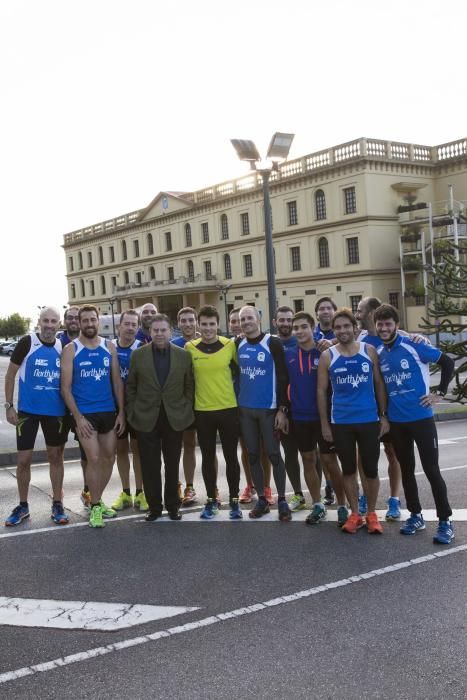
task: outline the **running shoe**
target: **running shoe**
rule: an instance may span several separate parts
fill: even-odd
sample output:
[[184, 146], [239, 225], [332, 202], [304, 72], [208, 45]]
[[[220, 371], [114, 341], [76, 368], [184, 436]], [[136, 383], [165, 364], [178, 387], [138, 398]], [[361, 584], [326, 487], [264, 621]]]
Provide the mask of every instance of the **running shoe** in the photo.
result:
[[436, 534], [433, 537], [433, 543], [440, 544], [450, 544], [455, 537], [454, 530], [452, 522], [445, 520], [446, 521], [440, 520], [438, 526]]
[[310, 513], [305, 520], [306, 523], [312, 525], [317, 524], [321, 521], [326, 519], [326, 509], [322, 503], [315, 503]]
[[[136, 495], [135, 496], [133, 500], [133, 507], [138, 510], [142, 512], [146, 512], [150, 509], [149, 508], [145, 495], [143, 491]], [[114, 508], [114, 504], [112, 507]]]
[[90, 492], [83, 489], [80, 495], [80, 499], [83, 505], [86, 509], [89, 509], [91, 505], [91, 497]]
[[350, 534], [356, 534], [357, 530], [363, 526], [364, 524], [363, 518], [357, 513], [351, 513], [346, 521], [342, 527], [342, 531], [346, 532]]
[[270, 506], [276, 505], [275, 504], [275, 499], [272, 493], [271, 487], [267, 486], [269, 487], [264, 487], [264, 497]]
[[369, 534], [383, 534], [383, 529], [381, 524], [378, 519], [377, 515], [375, 511], [367, 513], [366, 520], [367, 529]]
[[349, 512], [346, 506], [339, 506], [337, 510], [337, 523], [338, 527], [343, 527], [343, 526], [346, 522], [349, 516]]
[[92, 506], [90, 510], [89, 526], [93, 528], [101, 528], [105, 526], [103, 519], [103, 515], [102, 508], [100, 504]]
[[365, 494], [363, 494], [359, 496], [358, 501], [358, 512], [360, 516], [365, 516], [368, 512], [368, 507], [367, 498]]
[[242, 519], [243, 517], [242, 511], [241, 511], [238, 498], [235, 498], [230, 500], [230, 508], [229, 517], [231, 520]]
[[101, 509], [102, 515], [102, 517], [106, 519], [110, 519], [115, 517], [117, 516], [117, 512], [112, 508], [108, 506], [101, 500], [99, 504]]
[[335, 494], [333, 489], [332, 484], [330, 481], [326, 481], [325, 490], [325, 494], [323, 499], [323, 503], [325, 506], [329, 506], [334, 504], [335, 502]]
[[395, 521], [400, 520], [400, 500], [395, 497], [390, 497], [387, 502], [388, 509], [384, 518], [388, 521]]
[[256, 493], [256, 492], [253, 486], [249, 484], [247, 484], [243, 490], [240, 495], [239, 502], [242, 503], [251, 503], [252, 501], [252, 495]]
[[259, 497], [254, 507], [249, 513], [249, 517], [253, 519], [261, 518], [263, 515], [268, 514], [270, 510], [268, 502], [266, 501], [264, 497]]
[[292, 513], [286, 500], [282, 500], [278, 501], [278, 515], [279, 521], [284, 522], [288, 522], [292, 520]]
[[406, 521], [404, 525], [400, 529], [400, 533], [404, 535], [415, 535], [417, 531], [425, 529], [425, 523], [422, 514], [417, 514], [411, 513], [410, 517]]
[[69, 516], [65, 513], [62, 502], [55, 502], [52, 506], [51, 515], [51, 519], [57, 524], [63, 525], [69, 523]]
[[122, 491], [118, 497], [112, 505], [112, 509], [116, 511], [121, 511], [125, 509], [133, 506], [133, 500], [131, 496]]
[[15, 526], [19, 524], [24, 520], [30, 517], [29, 506], [23, 506], [19, 504], [19, 505], [15, 507], [10, 515], [5, 522], [5, 526]]
[[288, 504], [291, 511], [297, 511], [306, 508], [306, 502], [304, 497], [299, 494], [295, 494], [290, 500]]
[[200, 518], [203, 519], [210, 520], [214, 518], [218, 513], [217, 502], [210, 498], [208, 498], [204, 508], [200, 514]]
[[197, 498], [196, 496], [196, 492], [193, 487], [194, 486], [187, 486], [184, 491], [182, 502], [182, 506], [186, 507], [191, 505], [196, 502]]

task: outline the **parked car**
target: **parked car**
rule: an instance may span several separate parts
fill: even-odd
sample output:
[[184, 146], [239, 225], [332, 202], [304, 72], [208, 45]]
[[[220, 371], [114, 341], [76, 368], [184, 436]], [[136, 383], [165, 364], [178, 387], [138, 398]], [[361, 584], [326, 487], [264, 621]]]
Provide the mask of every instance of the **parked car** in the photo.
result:
[[2, 354], [11, 356], [17, 344], [17, 340], [13, 342], [9, 342], [9, 343], [2, 344], [1, 349]]

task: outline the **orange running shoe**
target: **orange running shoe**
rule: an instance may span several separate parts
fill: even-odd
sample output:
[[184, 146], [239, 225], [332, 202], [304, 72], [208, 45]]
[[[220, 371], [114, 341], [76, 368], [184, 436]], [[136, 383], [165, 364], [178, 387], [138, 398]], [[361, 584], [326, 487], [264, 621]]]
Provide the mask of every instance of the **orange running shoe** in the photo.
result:
[[372, 511], [374, 512], [369, 512], [366, 516], [366, 521], [367, 529], [369, 534], [383, 534], [383, 529], [382, 525], [379, 521], [376, 512]]
[[264, 490], [264, 496], [266, 500], [270, 506], [275, 505], [276, 501], [272, 493], [271, 487], [266, 487], [265, 485]]
[[356, 534], [357, 530], [363, 526], [364, 524], [363, 518], [357, 513], [351, 513], [344, 525], [342, 526], [342, 530], [350, 534]]
[[254, 488], [251, 484], [247, 484], [244, 488], [240, 495], [239, 502], [242, 503], [251, 503], [252, 501], [252, 495], [256, 493]]

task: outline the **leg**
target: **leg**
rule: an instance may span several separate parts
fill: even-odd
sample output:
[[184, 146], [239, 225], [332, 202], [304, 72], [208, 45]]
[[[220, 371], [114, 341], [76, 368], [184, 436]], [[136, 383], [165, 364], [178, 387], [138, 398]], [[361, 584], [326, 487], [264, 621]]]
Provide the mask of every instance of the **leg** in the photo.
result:
[[436, 426], [433, 418], [419, 421], [416, 421], [410, 424], [412, 435], [416, 443], [423, 469], [430, 484], [439, 520], [445, 521], [449, 519], [453, 513], [448, 500], [446, 485], [440, 471], [438, 459], [438, 442]]
[[155, 427], [151, 432], [137, 432], [137, 438], [141, 464], [142, 475], [145, 495], [148, 503], [150, 512], [153, 514], [162, 512], [162, 506], [161, 461], [161, 439]]
[[135, 480], [135, 487], [138, 492], [143, 490], [143, 485], [141, 468], [141, 464], [138, 446], [136, 438], [130, 437], [130, 446], [133, 458], [132, 461], [133, 468]]
[[202, 456], [202, 473], [208, 499], [216, 500], [216, 487], [217, 477], [215, 465], [216, 449], [217, 422], [212, 414], [217, 413], [214, 411], [196, 411], [196, 421], [198, 440]]
[[356, 448], [356, 438], [352, 426], [341, 424], [337, 425], [333, 423], [332, 430], [336, 450], [342, 466], [343, 478], [343, 487], [352, 512], [358, 515], [358, 485], [356, 473], [357, 471]]
[[161, 434], [161, 445], [164, 462], [165, 481], [164, 488], [164, 501], [166, 509], [170, 514], [178, 511], [180, 504], [178, 493], [179, 467], [182, 447], [183, 431], [174, 431], [170, 426], [167, 420], [167, 424]]
[[185, 430], [183, 434], [183, 466], [185, 481], [186, 484], [193, 484], [196, 465], [196, 430]]
[[240, 469], [237, 452], [238, 448], [238, 439], [240, 430], [238, 412], [238, 408], [234, 408], [218, 411], [219, 417], [219, 433], [226, 465], [226, 474], [229, 490], [229, 497], [230, 501], [238, 498], [240, 477]]
[[388, 463], [388, 473], [390, 489], [390, 497], [400, 499], [401, 483], [401, 469], [394, 450], [392, 443], [388, 442], [384, 442], [384, 448]]
[[331, 452], [327, 453], [320, 451], [320, 457], [325, 475], [327, 471], [328, 478], [332, 483], [336, 495], [337, 505], [345, 505], [346, 501], [343, 480], [343, 476], [335, 453]]
[[246, 447], [253, 480], [257, 493], [259, 497], [264, 497], [264, 477], [263, 468], [260, 461], [260, 432], [255, 410], [246, 408], [240, 408], [240, 426], [243, 439]]
[[263, 473], [264, 485], [266, 487], [270, 487], [271, 479], [271, 472], [272, 470], [270, 461], [266, 450], [263, 441], [261, 441], [260, 452], [260, 460], [262, 468]]
[[359, 452], [361, 459], [364, 474], [366, 478], [366, 493], [368, 501], [368, 513], [374, 513], [379, 490], [378, 462], [380, 454], [379, 423], [375, 422], [358, 425], [356, 433]]
[[418, 489], [415, 474], [415, 464], [414, 441], [407, 424], [397, 423], [391, 423], [391, 430], [392, 442], [397, 459], [400, 464], [403, 488], [408, 510], [412, 513], [417, 514], [421, 513], [421, 506], [418, 494]]
[[266, 410], [258, 411], [260, 429], [261, 431], [261, 437], [273, 469], [274, 479], [279, 498], [285, 497], [286, 474], [285, 467], [280, 451], [280, 444], [274, 435], [274, 428], [275, 410]]
[[62, 498], [63, 481], [64, 477], [63, 448], [62, 446], [46, 446], [49, 465], [49, 470], [52, 489], [53, 500], [61, 502]]
[[91, 498], [91, 504], [97, 504], [100, 502], [102, 495], [101, 476], [100, 471], [101, 467], [100, 462], [100, 457], [98, 437], [97, 431], [93, 430], [91, 436], [87, 438], [82, 438], [81, 441], [87, 457], [86, 476]]
[[[281, 437], [281, 443], [284, 450], [284, 458], [286, 472], [295, 494], [301, 494], [302, 490], [300, 474], [300, 466], [298, 456], [298, 447], [292, 431], [288, 434], [283, 434]], [[302, 453], [303, 464], [305, 468], [305, 460]], [[316, 473], [316, 466], [313, 466], [313, 469]]]
[[117, 466], [122, 486], [122, 490], [130, 490], [130, 472], [129, 449], [129, 435], [124, 438], [117, 440], [116, 456]]
[[31, 473], [31, 466], [33, 451], [32, 449], [28, 450], [22, 450], [17, 452], [17, 463], [16, 476], [20, 502], [27, 502]]
[[304, 471], [304, 478], [311, 496], [314, 504], [320, 502], [321, 492], [321, 482], [316, 467], [317, 458], [316, 449], [312, 451], [301, 452], [301, 456], [303, 461]]

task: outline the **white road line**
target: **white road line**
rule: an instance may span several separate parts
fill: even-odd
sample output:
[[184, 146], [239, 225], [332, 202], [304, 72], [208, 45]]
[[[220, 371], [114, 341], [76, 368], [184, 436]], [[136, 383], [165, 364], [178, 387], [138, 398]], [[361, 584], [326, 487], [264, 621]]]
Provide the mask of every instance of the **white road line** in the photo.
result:
[[0, 674], [0, 684], [18, 680], [25, 677], [49, 671], [132, 647], [141, 645], [179, 634], [195, 631], [199, 629], [243, 616], [267, 610], [272, 607], [283, 605], [339, 588], [365, 581], [369, 579], [456, 554], [467, 551], [467, 544], [438, 551], [409, 560], [400, 562], [318, 586], [262, 602], [249, 605], [236, 609], [163, 630], [99, 647], [92, 648], [84, 651], [49, 661], [21, 668]]

